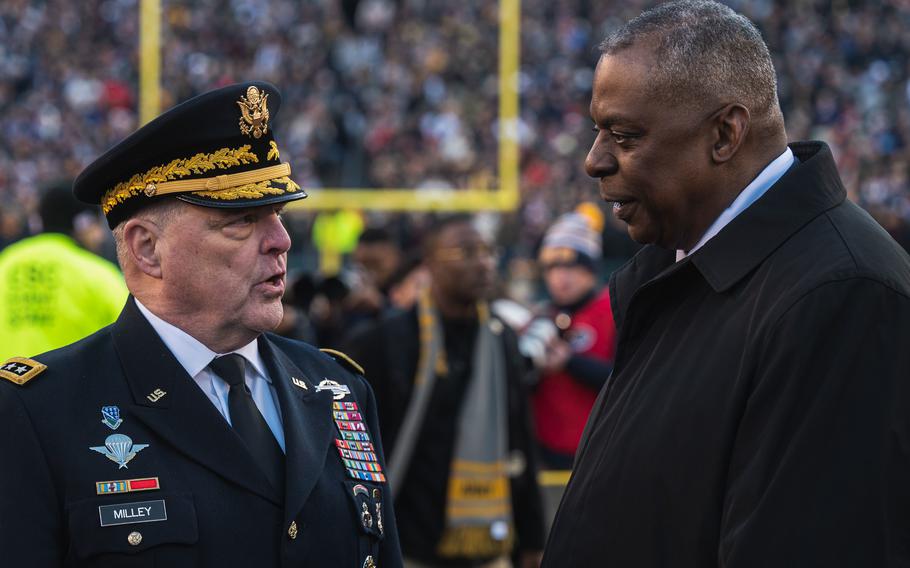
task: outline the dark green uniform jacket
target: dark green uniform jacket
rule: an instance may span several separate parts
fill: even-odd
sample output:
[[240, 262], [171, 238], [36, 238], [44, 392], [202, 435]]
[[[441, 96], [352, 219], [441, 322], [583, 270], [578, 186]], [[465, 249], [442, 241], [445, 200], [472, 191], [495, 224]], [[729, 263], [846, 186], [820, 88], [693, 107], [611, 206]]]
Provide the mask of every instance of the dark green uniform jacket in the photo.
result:
[[612, 278], [610, 290], [619, 333], [616, 368], [593, 409], [576, 460], [576, 465], [549, 538], [544, 566], [784, 568], [910, 566], [910, 259], [870, 216], [846, 198], [829, 149], [819, 142], [790, 145], [799, 161], [761, 198], [694, 254], [676, 264], [674, 252], [647, 246]]
[[[377, 461], [383, 465], [373, 393], [363, 378], [306, 344], [270, 335], [261, 337], [258, 344], [277, 393], [286, 441], [286, 489], [283, 495], [274, 490], [237, 435], [168, 350], [131, 299], [116, 323], [79, 342], [37, 357], [48, 369], [21, 386], [0, 379], [0, 453], [4, 456], [0, 474], [0, 563], [4, 566], [58, 567], [308, 567], [393, 568], [401, 565], [396, 526], [386, 483], [352, 479], [335, 444], [342, 436], [333, 419], [334, 403], [354, 403], [362, 417], [363, 430], [373, 439]], [[114, 433], [134, 456], [122, 466], [91, 447], [103, 447]], [[316, 387], [327, 378], [344, 386], [334, 392]], [[112, 430], [111, 406], [118, 406], [120, 423]], [[133, 484], [154, 489], [121, 493]], [[110, 443], [108, 451], [114, 453], [118, 444]]]

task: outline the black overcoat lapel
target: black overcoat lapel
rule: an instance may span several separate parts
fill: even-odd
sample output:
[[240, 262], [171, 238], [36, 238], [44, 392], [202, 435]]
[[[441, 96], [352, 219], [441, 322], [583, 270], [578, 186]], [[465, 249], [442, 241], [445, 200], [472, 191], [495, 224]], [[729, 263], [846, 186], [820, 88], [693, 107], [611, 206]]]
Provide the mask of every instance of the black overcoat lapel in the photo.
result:
[[281, 506], [281, 498], [243, 445], [241, 440], [165, 345], [130, 297], [124, 309], [112, 330], [113, 342], [134, 399], [131, 411], [137, 418], [188, 458], [201, 464], [221, 476]]
[[297, 516], [322, 474], [329, 446], [334, 440], [334, 423], [332, 413], [332, 392], [327, 390], [317, 391], [318, 370], [307, 365], [301, 368], [273, 343], [263, 336], [259, 340], [260, 351], [267, 366], [279, 399], [285, 436], [286, 456], [286, 488], [285, 519], [288, 523]]

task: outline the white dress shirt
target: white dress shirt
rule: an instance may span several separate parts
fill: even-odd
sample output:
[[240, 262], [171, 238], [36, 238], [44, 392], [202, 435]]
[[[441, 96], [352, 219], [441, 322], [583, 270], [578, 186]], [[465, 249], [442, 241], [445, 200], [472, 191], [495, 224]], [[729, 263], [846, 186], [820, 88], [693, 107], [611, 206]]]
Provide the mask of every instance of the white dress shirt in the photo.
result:
[[696, 251], [717, 234], [736, 217], [759, 199], [785, 174], [795, 161], [792, 151], [788, 146], [785, 151], [763, 169], [758, 175], [738, 196], [731, 204], [714, 222], [695, 245], [689, 251], [677, 250], [677, 262]]
[[[136, 299], [136, 305], [158, 334], [167, 347], [229, 424], [231, 423], [228, 402], [229, 385], [208, 367], [213, 358], [222, 354], [215, 353], [189, 334], [155, 315]], [[285, 452], [285, 442], [280, 411], [274, 386], [258, 350], [257, 339], [232, 352], [241, 355], [245, 360], [245, 383], [250, 390], [253, 399], [281, 448]]]

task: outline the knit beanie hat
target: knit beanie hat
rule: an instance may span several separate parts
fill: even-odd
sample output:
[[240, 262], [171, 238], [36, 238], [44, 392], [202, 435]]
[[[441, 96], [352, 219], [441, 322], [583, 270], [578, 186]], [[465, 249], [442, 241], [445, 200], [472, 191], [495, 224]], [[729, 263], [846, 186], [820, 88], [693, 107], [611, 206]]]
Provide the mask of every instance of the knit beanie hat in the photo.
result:
[[560, 264], [565, 265], [581, 265], [593, 270], [596, 261], [600, 259], [602, 252], [602, 240], [601, 231], [603, 227], [603, 214], [597, 206], [591, 203], [582, 203], [572, 212], [565, 214], [558, 219], [545, 234], [539, 256], [539, 262], [544, 265]]

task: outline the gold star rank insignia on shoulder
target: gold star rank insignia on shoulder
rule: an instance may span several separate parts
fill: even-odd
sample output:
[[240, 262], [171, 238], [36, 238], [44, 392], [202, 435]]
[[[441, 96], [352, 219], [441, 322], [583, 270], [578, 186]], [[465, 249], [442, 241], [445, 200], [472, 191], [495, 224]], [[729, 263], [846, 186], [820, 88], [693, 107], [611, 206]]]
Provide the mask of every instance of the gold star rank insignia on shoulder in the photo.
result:
[[0, 365], [0, 377], [22, 386], [48, 368], [47, 366], [37, 361], [31, 359], [19, 357], [14, 357], [9, 359]]

